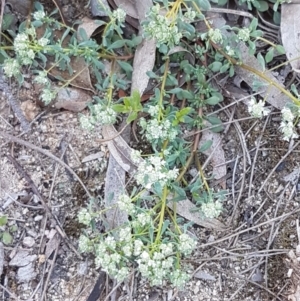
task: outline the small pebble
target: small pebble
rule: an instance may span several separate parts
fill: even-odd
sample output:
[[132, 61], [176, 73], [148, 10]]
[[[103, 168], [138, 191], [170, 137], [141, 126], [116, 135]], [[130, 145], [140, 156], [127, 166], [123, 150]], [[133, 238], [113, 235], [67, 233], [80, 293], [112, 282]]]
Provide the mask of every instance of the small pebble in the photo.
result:
[[26, 247], [31, 247], [35, 244], [35, 240], [30, 236], [25, 236], [27, 237], [24, 237], [23, 241], [23, 245]]

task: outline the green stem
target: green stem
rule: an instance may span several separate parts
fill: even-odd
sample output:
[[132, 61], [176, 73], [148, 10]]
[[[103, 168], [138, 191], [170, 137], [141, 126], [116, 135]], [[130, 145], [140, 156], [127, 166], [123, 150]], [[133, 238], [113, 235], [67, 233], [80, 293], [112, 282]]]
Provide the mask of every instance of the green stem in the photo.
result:
[[168, 190], [166, 185], [165, 184], [163, 191], [163, 193], [161, 205], [160, 218], [158, 227], [157, 231], [157, 235], [155, 240], [155, 244], [156, 244], [160, 241], [161, 235], [162, 226], [163, 226], [165, 212], [167, 200]]
[[158, 104], [159, 108], [158, 121], [160, 121], [163, 116], [162, 109], [163, 111], [163, 101], [165, 88], [167, 76], [168, 74], [169, 62], [169, 58], [166, 59], [166, 60], [164, 73], [161, 87], [160, 94], [159, 102]]

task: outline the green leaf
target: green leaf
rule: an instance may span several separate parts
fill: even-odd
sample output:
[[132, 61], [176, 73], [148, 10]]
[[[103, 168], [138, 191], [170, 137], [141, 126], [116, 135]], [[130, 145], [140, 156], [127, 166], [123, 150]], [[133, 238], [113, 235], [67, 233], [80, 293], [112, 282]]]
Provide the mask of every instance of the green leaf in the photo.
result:
[[285, 50], [283, 46], [282, 45], [278, 45], [277, 44], [276, 49], [280, 54], [285, 54]]
[[160, 78], [157, 74], [152, 71], [147, 71], [146, 73], [149, 78], [157, 79]]
[[178, 87], [173, 89], [172, 89], [168, 91], [169, 92], [167, 93], [176, 94], [182, 91], [184, 89], [182, 89]]
[[137, 112], [131, 112], [127, 118], [126, 121], [128, 124], [135, 120], [137, 117]]
[[224, 65], [220, 68], [219, 72], [220, 70], [220, 73], [224, 73], [228, 70], [230, 65], [228, 64], [230, 63], [228, 63]]
[[10, 234], [10, 233], [5, 231], [4, 233], [3, 231], [2, 238], [2, 242], [7, 245], [11, 244], [13, 240], [13, 238]]
[[[253, 4], [260, 12], [264, 12], [268, 10], [269, 8], [268, 3], [265, 1], [256, 1], [258, 2], [253, 2]], [[257, 3], [258, 3], [258, 6], [254, 5]]]
[[258, 19], [257, 18], [253, 18], [253, 19], [250, 24], [249, 27], [249, 29], [252, 33], [252, 31], [256, 30], [256, 29], [258, 25]]
[[267, 63], [268, 63], [272, 61], [274, 57], [274, 48], [272, 47], [267, 53], [265, 57], [266, 64]]
[[128, 72], [132, 72], [133, 70], [133, 69], [132, 65], [126, 62], [122, 61], [117, 61], [117, 62], [122, 69], [127, 73]]
[[222, 63], [220, 62], [213, 62], [213, 63], [209, 65], [209, 68], [214, 72], [219, 72], [222, 66]]
[[108, 46], [107, 50], [115, 49], [117, 48], [121, 48], [126, 44], [126, 40], [119, 40], [113, 43], [109, 46]]
[[213, 142], [212, 140], [207, 140], [209, 141], [204, 142], [202, 146], [200, 147], [199, 152], [203, 152], [202, 153], [209, 149], [211, 146]]
[[220, 101], [219, 97], [215, 96], [213, 96], [209, 98], [204, 101], [206, 104], [211, 105], [215, 105], [219, 103]]
[[5, 14], [3, 17], [2, 26], [2, 30], [5, 31], [9, 28], [12, 23], [14, 18], [12, 14]]
[[186, 193], [184, 189], [176, 185], [175, 184], [172, 188], [174, 189], [177, 194], [181, 197], [185, 197], [186, 195]]
[[162, 227], [161, 231], [161, 235], [164, 233], [169, 226], [170, 222], [169, 220], [165, 220]]
[[217, 133], [223, 131], [223, 126], [216, 126], [212, 128], [210, 128], [211, 131]]
[[196, 1], [197, 6], [202, 9], [206, 11], [210, 10], [211, 6], [208, 0], [194, 0], [195, 3]]
[[257, 55], [257, 59], [259, 63], [262, 68], [263, 71], [265, 71], [265, 61], [261, 53], [258, 53]]
[[219, 117], [213, 116], [207, 116], [205, 119], [209, 121], [212, 125], [218, 125], [222, 124], [222, 122]]
[[4, 215], [0, 217], [0, 226], [2, 226], [6, 225], [7, 221], [7, 217], [8, 216]]
[[112, 108], [115, 112], [120, 113], [125, 113], [129, 111], [127, 109], [124, 105], [120, 104], [116, 104], [112, 106]]

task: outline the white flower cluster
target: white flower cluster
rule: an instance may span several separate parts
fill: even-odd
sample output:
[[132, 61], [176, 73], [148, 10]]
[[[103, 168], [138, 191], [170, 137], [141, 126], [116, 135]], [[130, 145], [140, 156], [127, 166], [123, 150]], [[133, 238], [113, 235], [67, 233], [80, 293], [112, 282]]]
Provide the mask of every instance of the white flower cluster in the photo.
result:
[[179, 31], [177, 26], [166, 17], [160, 14], [160, 8], [159, 3], [151, 7], [150, 13], [146, 16], [148, 16], [151, 22], [143, 24], [144, 34], [149, 37], [156, 39], [157, 45], [159, 48], [161, 44], [165, 44], [169, 46], [173, 46], [179, 44], [182, 35]]
[[120, 195], [117, 203], [120, 210], [125, 212], [129, 214], [129, 215], [133, 215], [135, 212], [135, 206], [132, 202], [132, 200], [127, 194], [123, 194], [121, 195]]
[[21, 72], [21, 67], [17, 59], [16, 59], [9, 58], [5, 60], [3, 67], [4, 72], [6, 76], [10, 78], [14, 76], [18, 76]]
[[178, 133], [177, 129], [176, 128], [172, 126], [171, 122], [167, 119], [165, 119], [159, 122], [158, 120], [154, 118], [155, 119], [146, 120], [145, 118], [141, 118], [139, 123], [145, 134], [146, 139], [150, 142], [154, 142], [156, 140], [161, 139], [162, 141], [166, 140], [170, 140], [171, 141], [175, 139]]
[[[143, 186], [147, 189], [151, 189], [152, 185], [154, 185], [158, 181], [162, 187], [170, 181], [175, 180], [178, 175], [178, 169], [175, 168], [170, 170], [166, 167], [166, 161], [157, 156], [149, 156], [146, 160], [142, 161], [133, 161], [138, 164], [138, 168], [135, 176], [137, 183]], [[131, 160], [135, 160], [134, 156]]]
[[173, 250], [172, 244], [160, 244], [160, 250], [156, 251], [152, 254], [145, 250], [141, 253], [139, 257], [136, 261], [138, 264], [138, 269], [143, 277], [148, 278], [152, 285], [162, 285], [164, 280], [169, 277], [173, 268], [174, 262], [174, 258], [170, 256], [172, 254]]
[[91, 221], [92, 221], [92, 217], [89, 211], [85, 208], [84, 208], [80, 210], [78, 214], [78, 218], [79, 222], [85, 225], [90, 225]]
[[[30, 37], [31, 35], [34, 39], [35, 37], [35, 31], [30, 30], [28, 31], [27, 29], [27, 32], [20, 33], [15, 37], [14, 44], [14, 49], [19, 60], [20, 64], [27, 65], [31, 65], [35, 57], [35, 53], [31, 48], [30, 50], [30, 46], [31, 40], [30, 42]], [[30, 32], [31, 34], [27, 33]]]
[[118, 22], [122, 23], [124, 22], [126, 17], [126, 13], [123, 9], [119, 8], [117, 8], [117, 9], [113, 11], [112, 16], [114, 19], [118, 20]]
[[44, 11], [40, 10], [33, 13], [33, 19], [39, 21], [43, 21], [43, 19], [44, 19], [46, 15]]
[[235, 54], [234, 48], [233, 50], [229, 45], [225, 47], [226, 53], [230, 56], [234, 56]]
[[49, 82], [47, 75], [47, 72], [43, 70], [44, 71], [39, 71], [37, 76], [34, 79], [34, 81], [38, 83], [38, 84], [47, 85]]
[[[150, 222], [152, 211], [145, 210], [144, 212], [132, 215], [132, 221], [125, 225], [115, 230], [113, 234], [108, 234], [102, 237], [100, 241], [95, 239], [91, 240], [82, 234], [79, 239], [79, 250], [82, 252], [94, 252], [96, 266], [107, 272], [112, 277], [119, 281], [123, 281], [129, 274], [129, 269], [132, 265], [133, 260], [138, 266], [137, 268], [141, 275], [149, 280], [152, 285], [162, 285], [164, 281], [169, 281], [174, 285], [181, 288], [189, 278], [188, 274], [181, 270], [178, 264], [178, 255], [188, 256], [196, 246], [196, 241], [186, 234], [181, 234], [175, 242], [166, 242], [149, 244], [144, 242], [138, 237], [136, 233], [140, 233], [140, 226], [145, 226], [144, 230], [148, 229], [147, 223]], [[86, 223], [91, 219], [86, 209], [81, 211], [78, 217], [80, 221]]]
[[158, 105], [152, 106], [154, 105], [149, 105], [151, 106], [148, 106], [147, 110], [150, 116], [153, 117], [157, 117], [159, 113], [159, 107]]
[[205, 217], [210, 218], [215, 218], [219, 216], [221, 214], [222, 210], [222, 206], [221, 202], [217, 201], [210, 201], [206, 203], [203, 203], [201, 206], [201, 210]]
[[270, 112], [270, 110], [264, 106], [265, 103], [261, 100], [259, 100], [259, 102], [256, 101], [254, 97], [252, 97], [250, 101], [248, 103], [248, 110], [251, 115], [256, 118], [261, 118], [264, 116], [268, 115]]
[[196, 16], [197, 15], [195, 11], [190, 8], [187, 8], [187, 11], [184, 13], [183, 18], [184, 16], [184, 21], [187, 22], [193, 22], [195, 20]]
[[50, 87], [45, 87], [40, 95], [41, 100], [47, 105], [56, 97], [57, 93], [56, 91], [50, 89]]
[[295, 131], [293, 122], [295, 118], [295, 116], [291, 109], [289, 108], [285, 107], [281, 110], [282, 116], [282, 121], [280, 125], [280, 129], [283, 134], [283, 140], [289, 141], [291, 139], [298, 138], [298, 134]]
[[244, 42], [246, 42], [250, 40], [250, 35], [251, 31], [247, 28], [241, 28], [243, 29], [239, 29], [237, 36], [238, 36], [238, 39]]
[[188, 235], [189, 234], [184, 233], [179, 236], [178, 250], [182, 253], [182, 254], [186, 256], [186, 255], [190, 255], [195, 248], [197, 244], [196, 240], [195, 240]]
[[92, 110], [93, 112], [94, 122], [103, 125], [113, 124], [116, 122], [117, 114], [111, 107], [100, 104], [95, 104], [97, 105], [94, 105]]
[[222, 44], [223, 40], [223, 37], [221, 32], [220, 29], [216, 29], [210, 28], [208, 32], [208, 36], [212, 41], [213, 42], [217, 44]]
[[80, 251], [83, 252], [91, 252], [93, 249], [93, 245], [89, 238], [83, 235], [80, 235], [79, 239], [79, 243], [78, 246]]
[[80, 115], [79, 120], [81, 125], [83, 129], [90, 131], [93, 130], [95, 125], [98, 124], [103, 125], [114, 124], [116, 121], [117, 117], [117, 113], [110, 107], [100, 104], [96, 104], [92, 106], [91, 110], [91, 114], [90, 116]]
[[[102, 267], [100, 268], [118, 281], [122, 281], [128, 276], [129, 272], [127, 265], [127, 261], [128, 261], [125, 257], [121, 256], [117, 247], [117, 243], [113, 236], [108, 235], [104, 240], [95, 245], [95, 251], [96, 255], [95, 262], [97, 267]], [[120, 240], [118, 243], [126, 242], [127, 241], [122, 239], [124, 238], [120, 236]]]

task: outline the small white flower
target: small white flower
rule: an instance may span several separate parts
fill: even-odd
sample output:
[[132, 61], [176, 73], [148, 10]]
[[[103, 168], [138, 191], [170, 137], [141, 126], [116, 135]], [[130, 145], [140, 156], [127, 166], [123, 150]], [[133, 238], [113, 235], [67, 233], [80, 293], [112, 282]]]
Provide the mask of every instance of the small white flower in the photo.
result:
[[155, 117], [158, 115], [159, 111], [159, 106], [157, 105], [153, 106], [149, 106], [148, 108], [148, 112], [150, 116]]
[[230, 56], [234, 56], [235, 55], [235, 51], [229, 46], [225, 46], [227, 47], [224, 49], [226, 49], [226, 53]]
[[41, 94], [40, 97], [45, 104], [47, 105], [54, 99], [55, 99], [57, 92], [48, 88], [44, 88], [44, 89]]
[[293, 121], [295, 117], [293, 113], [290, 108], [284, 107], [281, 111], [283, 120], [287, 122], [293, 122]]
[[187, 11], [185, 12], [183, 17], [184, 17], [185, 22], [193, 22], [196, 17], [196, 12], [191, 9], [192, 8], [187, 8]]
[[171, 281], [174, 286], [181, 288], [184, 286], [189, 279], [191, 277], [188, 274], [181, 270], [177, 269], [172, 272], [171, 273]]
[[40, 46], [44, 47], [50, 43], [50, 40], [46, 38], [42, 37], [44, 38], [41, 38], [37, 41]]
[[141, 118], [140, 121], [140, 125], [145, 133], [145, 135], [146, 139], [150, 142], [152, 142], [159, 139], [164, 140], [169, 140], [171, 141], [175, 139], [178, 133], [177, 129], [173, 127], [170, 121], [166, 119], [160, 122], [156, 119], [152, 119], [147, 121], [143, 118]]
[[179, 32], [178, 27], [165, 16], [159, 14], [160, 8], [159, 4], [153, 5], [148, 16], [150, 22], [146, 23], [142, 25], [146, 36], [156, 39], [157, 47], [163, 44], [171, 46], [176, 45], [179, 43], [182, 36], [182, 33]]
[[104, 241], [105, 245], [109, 248], [113, 250], [116, 248], [116, 242], [113, 236], [107, 236]]
[[133, 203], [132, 204], [132, 199], [127, 195], [126, 194], [122, 194], [121, 196], [120, 194], [117, 204], [121, 211], [125, 211], [126, 212], [130, 215], [133, 215], [135, 212], [135, 207]]
[[144, 246], [142, 241], [138, 239], [137, 238], [134, 242], [134, 250], [133, 252], [134, 256], [139, 256], [141, 254], [143, 246]]
[[249, 41], [250, 37], [250, 33], [251, 33], [249, 29], [247, 28], [242, 28], [241, 30], [240, 28], [237, 35], [240, 41], [241, 39], [244, 43], [245, 42]]
[[13, 59], [9, 58], [4, 61], [4, 64], [3, 69], [6, 76], [10, 78], [10, 77], [19, 75], [21, 72], [21, 67], [19, 63], [16, 59]]
[[116, 122], [117, 114], [111, 107], [108, 107], [101, 104], [97, 104], [92, 107], [92, 109], [93, 115], [95, 119], [95, 121], [102, 125], [106, 125], [113, 124]]
[[79, 240], [79, 245], [78, 245], [80, 252], [91, 252], [93, 250], [91, 242], [88, 237], [84, 236], [85, 235], [80, 235]]
[[84, 208], [80, 210], [78, 214], [78, 218], [79, 222], [85, 225], [90, 225], [91, 221], [92, 221], [92, 217], [89, 211], [85, 208]]
[[94, 129], [94, 126], [92, 122], [91, 123], [91, 118], [88, 117], [84, 115], [80, 115], [79, 120], [82, 128], [86, 130], [90, 131]]
[[48, 82], [47, 72], [45, 71], [39, 71], [37, 76], [34, 79], [34, 81], [38, 83], [39, 84], [45, 85], [48, 84], [49, 80]]
[[248, 103], [248, 110], [251, 115], [256, 118], [261, 118], [264, 116], [268, 115], [270, 112], [270, 110], [264, 106], [264, 102], [261, 100], [258, 101], [260, 102], [255, 102], [257, 101], [253, 98], [251, 98], [251, 99]]
[[221, 214], [222, 210], [222, 206], [221, 202], [217, 201], [213, 202], [214, 201], [210, 201], [206, 203], [203, 203], [201, 206], [201, 210], [206, 217], [209, 218], [215, 218], [219, 216]]
[[38, 21], [42, 21], [45, 17], [46, 15], [44, 11], [35, 11], [37, 12], [33, 13], [33, 18]]
[[179, 236], [179, 240], [178, 249], [182, 254], [187, 255], [191, 254], [194, 249], [196, 246], [197, 242], [187, 234], [185, 233], [184, 233]]
[[119, 8], [115, 9], [117, 10], [114, 10], [112, 15], [113, 17], [114, 18], [118, 20], [118, 22], [122, 23], [124, 22], [126, 17], [126, 13], [123, 9]]
[[298, 138], [298, 134], [295, 131], [294, 127], [293, 122], [288, 122], [282, 121], [280, 127], [280, 129], [283, 134], [283, 140], [290, 141], [288, 140]]
[[177, 178], [178, 173], [178, 169], [175, 168], [170, 170], [165, 167], [166, 162], [158, 156], [150, 156], [149, 158], [141, 162], [138, 166], [137, 172], [135, 176], [137, 183], [144, 186], [146, 189], [150, 189], [156, 182], [159, 182], [162, 187], [168, 183], [168, 182], [173, 180]]
[[208, 32], [208, 36], [214, 43], [221, 44], [223, 40], [222, 34], [220, 30], [218, 29], [213, 29], [211, 28]]

